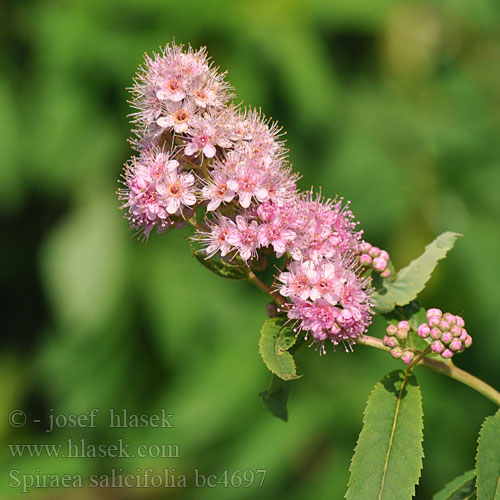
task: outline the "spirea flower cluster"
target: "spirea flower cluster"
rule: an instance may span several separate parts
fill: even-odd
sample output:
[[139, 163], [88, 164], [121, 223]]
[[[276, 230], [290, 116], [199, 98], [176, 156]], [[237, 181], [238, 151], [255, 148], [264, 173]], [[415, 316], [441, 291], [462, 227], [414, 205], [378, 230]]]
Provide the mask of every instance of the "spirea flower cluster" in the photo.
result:
[[298, 192], [296, 184], [299, 175], [293, 173], [286, 159], [287, 154], [278, 125], [269, 122], [259, 111], [234, 105], [232, 88], [221, 73], [211, 63], [204, 48], [198, 51], [171, 43], [158, 54], [146, 57], [132, 88], [136, 137], [132, 142], [138, 154], [126, 164], [123, 180], [124, 187], [118, 191], [132, 228], [147, 238], [153, 230], [160, 233], [189, 223], [196, 228], [195, 240], [200, 244], [207, 259], [216, 258], [253, 270], [272, 265], [278, 269], [274, 283], [267, 287], [298, 332], [303, 332], [324, 349], [325, 341], [350, 345], [367, 329], [372, 317], [369, 278], [361, 276], [369, 268], [388, 277], [387, 253], [363, 241], [349, 206], [341, 199], [329, 200], [312, 191]]

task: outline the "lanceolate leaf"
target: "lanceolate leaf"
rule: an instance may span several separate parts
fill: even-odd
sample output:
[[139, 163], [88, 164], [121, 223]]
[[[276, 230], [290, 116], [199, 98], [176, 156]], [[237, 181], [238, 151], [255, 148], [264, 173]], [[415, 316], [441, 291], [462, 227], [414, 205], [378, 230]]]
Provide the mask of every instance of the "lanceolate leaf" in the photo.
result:
[[500, 409], [496, 414], [487, 418], [483, 424], [479, 435], [476, 462], [477, 490], [477, 500], [500, 500]]
[[272, 376], [271, 382], [267, 390], [260, 392], [259, 395], [271, 413], [278, 418], [287, 421], [288, 417], [287, 403], [290, 390], [290, 381], [287, 382], [273, 375]]
[[420, 390], [414, 375], [407, 376], [404, 371], [398, 370], [387, 374], [375, 387], [368, 400], [364, 415], [363, 425], [350, 468], [351, 473], [346, 496], [347, 500], [409, 500], [413, 497], [422, 466], [423, 451], [422, 447], [423, 431], [423, 415]]
[[283, 326], [283, 318], [273, 318], [267, 320], [264, 324], [261, 333], [261, 338], [259, 342], [259, 351], [266, 365], [270, 371], [285, 381], [301, 377], [296, 372], [296, 366], [293, 357], [288, 351], [296, 342], [296, 338], [291, 328], [287, 326]]
[[450, 482], [438, 493], [434, 496], [432, 500], [472, 500], [476, 498], [475, 479], [475, 475], [473, 470], [470, 470]]
[[374, 294], [376, 312], [384, 314], [393, 310], [396, 305], [405, 305], [415, 298], [424, 288], [438, 262], [444, 258], [448, 252], [454, 245], [457, 238], [462, 235], [452, 232], [445, 232], [439, 236], [432, 242], [426, 246], [424, 253], [419, 257], [413, 261], [406, 267], [400, 270], [394, 279], [384, 280], [382, 286]]

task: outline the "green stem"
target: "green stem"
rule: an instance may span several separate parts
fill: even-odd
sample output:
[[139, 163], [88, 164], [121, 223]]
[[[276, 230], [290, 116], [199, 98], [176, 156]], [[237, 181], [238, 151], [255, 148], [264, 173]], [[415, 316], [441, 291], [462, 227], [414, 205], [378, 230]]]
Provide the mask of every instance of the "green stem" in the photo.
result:
[[[488, 384], [475, 376], [455, 366], [436, 360], [424, 357], [423, 359], [420, 359], [417, 366], [421, 366], [445, 375], [462, 383], [472, 388], [499, 406], [500, 406], [500, 393]], [[386, 347], [380, 339], [365, 335], [357, 340], [357, 343], [385, 351], [390, 351], [390, 348]]]

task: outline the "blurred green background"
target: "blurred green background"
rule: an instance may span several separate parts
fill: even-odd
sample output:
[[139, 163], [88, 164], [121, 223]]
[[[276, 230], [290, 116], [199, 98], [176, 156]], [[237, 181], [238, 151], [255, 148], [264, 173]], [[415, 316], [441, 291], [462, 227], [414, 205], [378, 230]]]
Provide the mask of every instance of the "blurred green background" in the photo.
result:
[[[321, 357], [311, 349], [297, 355], [303, 378], [293, 385], [288, 424], [271, 417], [256, 394], [268, 384], [269, 375], [256, 350], [260, 327], [265, 317], [265, 297], [245, 283], [220, 280], [195, 262], [180, 234], [152, 237], [146, 245], [132, 238], [115, 194], [122, 163], [130, 156], [127, 90], [144, 54], [171, 40], [207, 46], [217, 65], [227, 70], [241, 100], [261, 108], [285, 127], [293, 166], [303, 174], [302, 188], [322, 186], [324, 194], [349, 198], [368, 240], [388, 250], [398, 268], [422, 252], [424, 245], [444, 230], [465, 234], [445, 262], [440, 265], [422, 299], [426, 305], [463, 314], [476, 344], [456, 362], [498, 388], [500, 341], [498, 322], [500, 229], [500, 5], [497, 1], [301, 0], [211, 1], [132, 0], [26, 1], [1, 3], [0, 145], [3, 165], [0, 170], [3, 345], [0, 358], [1, 499], [26, 497], [9, 484], [8, 471], [90, 475], [121, 467], [125, 471], [172, 468], [191, 479], [195, 467], [207, 475], [242, 469], [268, 469], [263, 488], [66, 490], [35, 489], [29, 494], [41, 499], [224, 498], [344, 498], [351, 454], [361, 427], [363, 406], [375, 382], [400, 364], [383, 353], [359, 346], [351, 355], [340, 350]], [[419, 371], [425, 410], [424, 470], [416, 498], [427, 499], [450, 479], [472, 467], [476, 436], [483, 418], [494, 412], [494, 405], [471, 390], [440, 375]], [[61, 443], [69, 437], [95, 443], [178, 443], [181, 459], [96, 459], [12, 458], [6, 443]], [[91, 409], [126, 408], [131, 412], [155, 414], [161, 407], [173, 414], [174, 429], [63, 429], [49, 433], [32, 420], [54, 413], [86, 413]], [[7, 416], [14, 407], [25, 410], [29, 422], [18, 430], [8, 425]], [[375, 322], [371, 334], [381, 335], [381, 323]]]

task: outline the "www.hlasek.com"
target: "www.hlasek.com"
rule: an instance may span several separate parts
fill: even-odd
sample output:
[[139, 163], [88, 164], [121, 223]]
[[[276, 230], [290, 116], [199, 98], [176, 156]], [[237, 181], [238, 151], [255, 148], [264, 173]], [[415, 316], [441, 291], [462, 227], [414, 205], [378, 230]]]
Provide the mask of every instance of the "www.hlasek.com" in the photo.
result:
[[41, 457], [56, 458], [170, 458], [181, 458], [180, 449], [179, 445], [162, 443], [160, 444], [140, 444], [134, 445], [125, 442], [122, 438], [111, 444], [97, 444], [87, 442], [84, 438], [78, 439], [73, 439], [69, 438], [64, 443], [52, 444], [7, 444], [12, 458], [37, 458]]
[[36, 489], [61, 488], [81, 488], [85, 487], [96, 488], [185, 488], [189, 487], [202, 488], [214, 488], [218, 487], [229, 488], [248, 488], [254, 485], [258, 488], [262, 487], [267, 473], [267, 469], [239, 469], [232, 471], [226, 469], [218, 474], [206, 474], [195, 468], [190, 475], [175, 472], [174, 468], [157, 471], [151, 468], [139, 469], [132, 473], [123, 469], [111, 469], [107, 474], [93, 474], [87, 478], [79, 474], [43, 474], [37, 467], [34, 474], [24, 474], [18, 469], [9, 470], [9, 486], [18, 490], [22, 493], [27, 493]]

